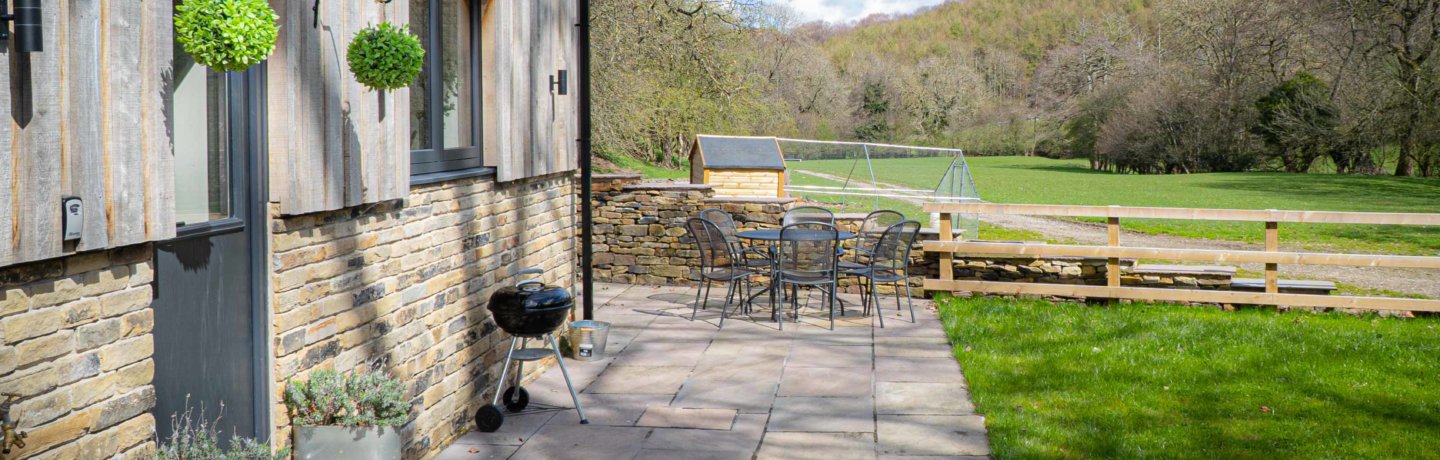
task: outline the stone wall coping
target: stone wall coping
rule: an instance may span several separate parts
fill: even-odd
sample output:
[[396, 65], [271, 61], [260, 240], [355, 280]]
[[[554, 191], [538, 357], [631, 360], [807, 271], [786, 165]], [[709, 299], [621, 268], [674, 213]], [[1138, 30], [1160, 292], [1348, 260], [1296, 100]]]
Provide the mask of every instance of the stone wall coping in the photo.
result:
[[643, 179], [642, 174], [624, 173], [616, 173], [614, 174], [596, 174], [592, 176], [592, 180], [597, 181], [612, 181], [633, 180], [637, 181]]
[[690, 191], [699, 191], [712, 190], [715, 186], [704, 184], [691, 184], [687, 182], [640, 182], [636, 183], [626, 184], [621, 187], [622, 190], [667, 190]]
[[711, 197], [704, 200], [707, 203], [748, 203], [771, 204], [788, 204], [796, 202], [796, 198], [774, 198], [752, 197]]

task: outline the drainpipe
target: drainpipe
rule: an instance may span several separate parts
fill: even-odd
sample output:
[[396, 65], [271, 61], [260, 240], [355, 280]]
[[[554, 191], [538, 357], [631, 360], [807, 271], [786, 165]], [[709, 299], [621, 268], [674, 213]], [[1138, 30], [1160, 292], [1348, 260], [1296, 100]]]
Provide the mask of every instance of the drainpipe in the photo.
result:
[[581, 176], [581, 226], [580, 230], [581, 246], [580, 258], [583, 296], [582, 301], [583, 319], [594, 320], [593, 273], [593, 258], [592, 245], [593, 241], [592, 176], [592, 150], [590, 40], [590, 6], [588, 0], [576, 0], [578, 9], [578, 53], [578, 107], [579, 155], [578, 164]]

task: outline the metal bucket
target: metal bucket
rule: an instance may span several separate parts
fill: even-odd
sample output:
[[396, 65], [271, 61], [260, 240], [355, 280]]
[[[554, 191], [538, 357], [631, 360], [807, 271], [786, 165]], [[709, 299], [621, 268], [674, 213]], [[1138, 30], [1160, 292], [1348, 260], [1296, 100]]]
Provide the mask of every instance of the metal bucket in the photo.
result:
[[610, 326], [608, 322], [585, 320], [569, 322], [569, 341], [572, 356], [576, 359], [582, 361], [595, 361], [603, 358], [608, 337]]

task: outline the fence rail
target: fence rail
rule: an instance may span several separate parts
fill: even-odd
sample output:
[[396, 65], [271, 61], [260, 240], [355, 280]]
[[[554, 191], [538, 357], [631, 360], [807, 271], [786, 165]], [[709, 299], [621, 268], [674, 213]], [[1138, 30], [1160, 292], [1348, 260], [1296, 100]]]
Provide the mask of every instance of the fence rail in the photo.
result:
[[[1028, 205], [981, 203], [926, 203], [923, 210], [941, 215], [940, 240], [923, 243], [924, 251], [940, 253], [940, 279], [926, 279], [924, 285], [927, 290], [963, 291], [1015, 295], [1020, 294], [1160, 301], [1224, 303], [1381, 310], [1427, 311], [1440, 312], [1440, 300], [1279, 293], [1278, 268], [1280, 264], [1440, 269], [1440, 257], [1322, 253], [1283, 252], [1279, 250], [1279, 223], [1363, 224], [1440, 226], [1440, 214], [1208, 209], [1102, 206]], [[956, 213], [962, 214], [1106, 218], [1107, 246], [1098, 246], [956, 241], [947, 230], [953, 226], [951, 220]], [[1264, 222], [1265, 251], [1250, 251], [1125, 247], [1120, 246], [1121, 218]], [[1250, 292], [1132, 287], [1121, 285], [1120, 262], [1121, 258], [1145, 258], [1224, 263], [1265, 263], [1265, 292]], [[954, 279], [954, 257], [958, 254], [1015, 257], [1037, 257], [1058, 256], [1107, 258], [1107, 282], [1105, 286], [1022, 283]]]

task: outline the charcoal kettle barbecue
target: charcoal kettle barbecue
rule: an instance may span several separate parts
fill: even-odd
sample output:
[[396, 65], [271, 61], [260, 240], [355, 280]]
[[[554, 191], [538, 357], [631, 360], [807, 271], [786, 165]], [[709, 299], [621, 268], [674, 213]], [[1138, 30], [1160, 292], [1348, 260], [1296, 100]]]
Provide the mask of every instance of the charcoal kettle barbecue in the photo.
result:
[[[529, 394], [521, 385], [524, 361], [537, 361], [553, 354], [563, 376], [582, 424], [589, 424], [567, 370], [554, 333], [565, 321], [574, 305], [574, 300], [567, 289], [546, 284], [538, 277], [544, 272], [536, 267], [519, 271], [519, 276], [526, 278], [512, 286], [503, 287], [493, 294], [487, 307], [498, 327], [512, 336], [492, 403], [481, 408], [476, 412], [475, 421], [481, 432], [496, 432], [503, 424], [505, 412], [519, 412], [529, 406]], [[499, 388], [505, 384], [512, 362], [517, 365], [511, 386], [502, 393]], [[541, 339], [550, 348], [529, 348], [525, 346], [530, 339]], [[505, 410], [501, 410], [500, 402], [503, 396]]]

